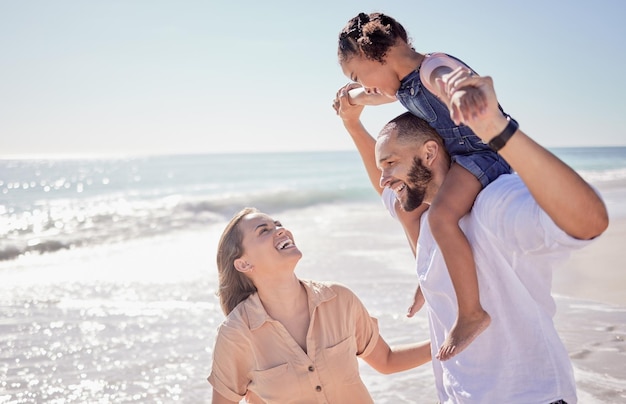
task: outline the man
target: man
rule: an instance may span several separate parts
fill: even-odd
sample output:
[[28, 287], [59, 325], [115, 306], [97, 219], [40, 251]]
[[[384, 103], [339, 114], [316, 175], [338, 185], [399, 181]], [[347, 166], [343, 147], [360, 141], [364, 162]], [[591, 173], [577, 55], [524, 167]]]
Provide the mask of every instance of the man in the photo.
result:
[[[359, 150], [370, 179], [392, 215], [401, 221], [416, 257], [419, 288], [410, 315], [425, 301], [429, 319], [435, 378], [439, 399], [443, 403], [575, 403], [577, 399], [572, 367], [567, 353], [552, 323], [556, 308], [550, 291], [553, 267], [566, 260], [571, 251], [583, 247], [608, 227], [608, 214], [602, 199], [576, 172], [521, 131], [500, 112], [490, 77], [471, 76], [470, 72], [458, 70], [446, 78], [445, 86], [454, 119], [467, 125], [485, 142], [493, 144], [517, 173], [501, 176], [480, 193], [470, 213], [459, 222], [472, 246], [478, 274], [481, 304], [492, 317], [491, 325], [463, 351], [445, 362], [434, 358], [456, 318], [457, 305], [453, 288], [442, 257], [428, 227], [427, 206], [434, 200], [450, 166], [450, 160], [435, 132], [423, 121], [407, 113], [399, 116], [385, 126], [376, 141], [369, 134], [359, 120], [363, 107], [350, 105], [346, 97], [347, 87], [340, 90], [334, 106]], [[464, 86], [474, 86], [481, 90], [486, 104], [477, 111], [461, 101]]]

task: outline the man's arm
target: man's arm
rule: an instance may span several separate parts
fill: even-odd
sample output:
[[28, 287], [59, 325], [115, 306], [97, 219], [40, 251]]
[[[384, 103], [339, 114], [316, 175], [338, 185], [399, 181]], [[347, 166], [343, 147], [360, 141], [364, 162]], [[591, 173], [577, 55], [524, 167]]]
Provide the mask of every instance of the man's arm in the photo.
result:
[[[337, 93], [333, 106], [338, 115], [342, 118], [344, 126], [352, 138], [359, 153], [371, 183], [373, 187], [380, 196], [382, 193], [383, 189], [380, 185], [380, 179], [381, 173], [376, 164], [375, 155], [375, 147], [376, 141], [365, 128], [360, 120], [360, 116], [364, 107], [361, 105], [353, 105], [349, 103], [348, 92], [358, 84], [348, 84], [340, 89]], [[395, 200], [394, 209], [397, 217], [402, 226], [414, 256], [416, 253], [416, 246], [420, 228], [420, 222], [421, 216], [428, 208], [428, 204], [423, 204], [412, 212], [405, 212], [400, 206], [399, 202]], [[424, 303], [424, 297], [418, 284], [414, 297], [414, 300], [407, 312], [407, 316], [411, 317], [420, 310]]]
[[[586, 240], [599, 236], [608, 226], [608, 214], [605, 204], [593, 188], [578, 175], [573, 169], [517, 128], [513, 135], [499, 151], [501, 155], [520, 176], [539, 205], [564, 232], [577, 239]], [[499, 109], [492, 78], [473, 76], [466, 70], [458, 69], [438, 83], [448, 96], [448, 103], [457, 119], [470, 127], [483, 141], [488, 142], [503, 131], [509, 122]], [[464, 109], [462, 104], [455, 104], [455, 93], [466, 86], [472, 86], [481, 90], [486, 97], [486, 107], [478, 114], [473, 113], [468, 109]]]
[[[381, 173], [376, 164], [375, 155], [375, 149], [376, 141], [365, 128], [360, 120], [360, 116], [364, 107], [359, 105], [351, 105], [348, 101], [348, 93], [356, 84], [348, 84], [339, 90], [333, 106], [337, 113], [341, 118], [346, 129], [352, 138], [359, 153], [371, 183], [376, 192], [381, 196], [383, 189], [380, 184], [380, 179]], [[400, 206], [397, 200], [394, 207], [398, 220], [402, 223], [414, 256], [419, 232], [421, 214], [428, 209], [428, 204], [423, 204], [412, 212], [405, 212]]]
[[358, 84], [351, 83], [341, 88], [338, 92], [333, 106], [351, 137], [359, 153], [371, 183], [375, 191], [381, 196], [383, 188], [380, 185], [380, 171], [376, 165], [375, 156], [375, 147], [376, 141], [365, 128], [360, 120], [360, 116], [364, 108], [364, 105], [350, 105], [348, 92], [352, 89], [356, 88], [360, 88]]

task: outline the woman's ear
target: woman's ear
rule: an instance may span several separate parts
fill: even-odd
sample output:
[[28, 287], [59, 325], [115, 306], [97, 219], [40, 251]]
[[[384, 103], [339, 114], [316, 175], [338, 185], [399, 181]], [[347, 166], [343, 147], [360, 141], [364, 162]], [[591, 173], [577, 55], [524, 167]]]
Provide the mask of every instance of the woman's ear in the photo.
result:
[[243, 257], [241, 258], [236, 258], [234, 262], [234, 266], [237, 271], [245, 273], [245, 272], [249, 272], [252, 268], [253, 266], [249, 263]]

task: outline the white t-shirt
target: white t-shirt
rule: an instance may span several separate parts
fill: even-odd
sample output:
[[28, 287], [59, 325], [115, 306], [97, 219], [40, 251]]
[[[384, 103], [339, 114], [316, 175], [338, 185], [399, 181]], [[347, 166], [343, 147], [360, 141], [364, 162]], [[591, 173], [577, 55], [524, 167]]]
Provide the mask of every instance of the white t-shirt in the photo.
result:
[[[432, 361], [439, 398], [442, 403], [549, 403], [561, 399], [571, 404], [577, 401], [573, 370], [566, 350], [556, 331], [553, 320], [556, 309], [551, 293], [552, 272], [556, 265], [565, 261], [573, 250], [583, 247], [590, 242], [574, 239], [563, 232], [536, 203], [519, 177], [515, 174], [501, 176], [479, 194], [470, 214], [461, 219], [460, 224], [473, 249], [477, 270], [481, 304], [491, 317], [491, 324], [462, 352], [447, 361], [441, 362], [434, 357], [456, 319], [457, 305], [455, 293], [442, 256], [431, 234], [426, 213], [422, 217], [417, 253], [417, 273], [428, 311], [433, 357]], [[395, 192], [387, 188], [383, 192], [384, 204], [394, 217]]]

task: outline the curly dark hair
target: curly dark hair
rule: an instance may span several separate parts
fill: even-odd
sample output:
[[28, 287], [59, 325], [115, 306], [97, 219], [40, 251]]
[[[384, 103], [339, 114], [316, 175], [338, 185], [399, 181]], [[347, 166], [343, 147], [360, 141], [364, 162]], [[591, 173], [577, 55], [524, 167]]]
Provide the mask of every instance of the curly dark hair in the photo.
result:
[[400, 39], [408, 44], [410, 42], [406, 31], [402, 25], [393, 18], [382, 13], [377, 12], [366, 14], [361, 12], [349, 21], [339, 34], [338, 43], [338, 55], [340, 62], [346, 61], [357, 55], [362, 55], [368, 59], [384, 63], [384, 58], [389, 48], [395, 44], [398, 39]]

